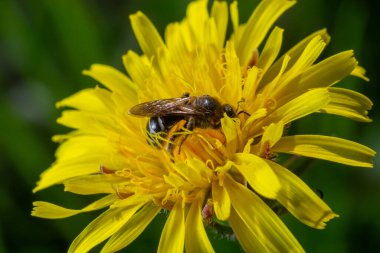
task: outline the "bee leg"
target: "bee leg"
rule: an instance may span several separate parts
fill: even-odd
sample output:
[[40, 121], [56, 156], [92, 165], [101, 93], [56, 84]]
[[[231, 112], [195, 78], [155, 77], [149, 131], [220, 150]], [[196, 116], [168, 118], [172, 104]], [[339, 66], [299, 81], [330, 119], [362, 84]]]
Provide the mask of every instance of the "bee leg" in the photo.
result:
[[191, 116], [191, 118], [190, 116], [185, 126], [186, 129], [192, 131], [194, 129], [195, 123], [195, 118]]
[[190, 96], [190, 93], [189, 92], [185, 92], [184, 94], [183, 92], [182, 98], [185, 98]]

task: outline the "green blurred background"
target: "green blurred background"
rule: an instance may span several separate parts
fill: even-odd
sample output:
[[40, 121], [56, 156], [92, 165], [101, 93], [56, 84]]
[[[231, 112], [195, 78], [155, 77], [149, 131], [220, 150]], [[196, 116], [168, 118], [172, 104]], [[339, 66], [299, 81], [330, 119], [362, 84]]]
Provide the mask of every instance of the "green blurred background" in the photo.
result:
[[[54, 152], [57, 146], [51, 140], [51, 135], [67, 132], [65, 128], [58, 126], [55, 121], [60, 113], [55, 107], [55, 102], [83, 88], [97, 85], [94, 81], [81, 75], [81, 71], [88, 68], [93, 63], [101, 63], [114, 66], [122, 70], [121, 56], [129, 49], [140, 52], [130, 26], [128, 15], [140, 9], [148, 15], [162, 34], [166, 24], [183, 18], [188, 1], [169, 0], [165, 1], [132, 1], [38, 0], [30, 1], [0, 0], [0, 91], [2, 95], [0, 105], [0, 252], [64, 252], [75, 237], [98, 213], [84, 214], [62, 220], [47, 220], [30, 217], [33, 200], [51, 201], [72, 208], [84, 206], [93, 199], [62, 192], [62, 186], [57, 186], [33, 195], [31, 191], [42, 172], [54, 161]], [[285, 29], [284, 50], [315, 30], [326, 27], [332, 36], [332, 40], [323, 57], [348, 49], [354, 49], [357, 58], [366, 69], [371, 82], [367, 83], [355, 78], [349, 77], [339, 85], [358, 90], [370, 97], [376, 103], [370, 114], [375, 122], [366, 124], [326, 115], [313, 115], [294, 124], [294, 132], [323, 134], [342, 137], [363, 143], [378, 151], [380, 144], [379, 79], [378, 70], [380, 54], [378, 25], [380, 21], [376, 1], [336, 0], [301, 0], [276, 23]], [[283, 217], [286, 223], [308, 252], [380, 252], [380, 205], [379, 201], [380, 159], [375, 158], [375, 168], [371, 170], [318, 161], [304, 176], [304, 180], [314, 189], [323, 190], [325, 200], [341, 217], [330, 222], [325, 230], [321, 231], [308, 228], [289, 215]], [[163, 214], [128, 248], [128, 252], [155, 252], [164, 220]], [[217, 252], [234, 252], [238, 251], [235, 243], [209, 234]], [[246, 21], [258, 0], [239, 1], [242, 22]]]

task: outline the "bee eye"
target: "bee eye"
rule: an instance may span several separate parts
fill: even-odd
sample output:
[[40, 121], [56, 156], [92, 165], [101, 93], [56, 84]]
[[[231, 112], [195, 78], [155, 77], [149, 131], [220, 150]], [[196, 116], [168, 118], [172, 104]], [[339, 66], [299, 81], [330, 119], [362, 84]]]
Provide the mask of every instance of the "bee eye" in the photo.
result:
[[223, 110], [226, 114], [228, 117], [232, 118], [236, 116], [236, 115], [232, 107], [233, 106], [231, 106], [228, 104], [224, 104], [223, 106]]

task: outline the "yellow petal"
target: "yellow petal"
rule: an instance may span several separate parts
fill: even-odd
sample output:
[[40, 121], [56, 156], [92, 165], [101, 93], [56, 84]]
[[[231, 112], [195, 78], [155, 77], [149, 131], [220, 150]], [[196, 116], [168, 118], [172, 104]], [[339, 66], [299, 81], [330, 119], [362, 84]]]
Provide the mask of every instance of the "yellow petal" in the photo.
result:
[[149, 19], [141, 12], [139, 10], [136, 14], [130, 15], [131, 25], [137, 40], [143, 52], [150, 58], [156, 54], [158, 49], [166, 47], [161, 37], [156, 29]]
[[100, 155], [105, 152], [110, 156], [109, 140], [102, 136], [77, 136], [69, 139], [62, 143], [58, 148], [55, 154], [59, 161], [69, 161], [70, 159], [93, 154]]
[[294, 90], [307, 90], [312, 88], [327, 87], [333, 85], [341, 80], [350, 74], [357, 64], [356, 60], [353, 56], [353, 50], [342, 52], [332, 56], [310, 67], [306, 70], [302, 74], [299, 78], [291, 82], [289, 85], [293, 85]]
[[211, 244], [207, 236], [203, 223], [201, 214], [202, 200], [204, 199], [197, 199], [192, 203], [186, 218], [185, 244], [185, 248], [187, 253], [210, 252], [214, 252]]
[[143, 207], [121, 228], [109, 239], [102, 249], [101, 253], [110, 252], [115, 252], [120, 250], [126, 247], [136, 239], [145, 229], [150, 223], [154, 219], [161, 209], [159, 207], [149, 204], [148, 204]]
[[218, 48], [218, 45], [221, 44], [219, 40], [219, 36], [215, 21], [214, 19], [210, 18], [209, 18], [204, 25], [205, 29], [204, 40], [203, 42], [205, 47], [209, 48], [205, 51], [205, 55], [206, 59], [203, 60], [208, 61], [213, 59], [216, 59], [216, 56], [222, 48], [220, 47]]
[[242, 34], [236, 47], [237, 56], [239, 57], [242, 66], [247, 65], [248, 62], [254, 50], [258, 48], [270, 28], [280, 15], [293, 5], [297, 2], [296, 1], [290, 0], [268, 0], [264, 1], [261, 1], [249, 19]]
[[227, 42], [225, 53], [225, 64], [226, 64], [224, 76], [225, 80], [225, 85], [221, 88], [220, 93], [225, 102], [229, 104], [235, 104], [237, 100], [241, 99], [241, 89], [242, 91], [241, 84], [242, 86], [241, 79], [241, 70], [239, 62], [234, 48], [232, 42]]
[[[84, 157], [88, 156], [100, 163], [96, 166], [99, 172], [100, 165], [103, 165], [103, 167], [112, 168], [117, 168], [124, 167], [126, 163], [125, 155], [121, 154], [115, 154], [114, 150], [115, 146], [111, 145], [112, 141], [107, 137], [101, 136], [81, 135], [76, 136], [69, 136], [69, 139], [65, 140], [58, 148], [55, 155], [57, 158], [57, 162], [53, 166], [58, 165], [63, 162], [70, 166], [75, 162], [82, 162], [87, 160]], [[136, 154], [140, 154], [143, 149], [138, 145], [146, 144], [145, 140], [142, 141], [144, 142], [138, 143], [137, 147], [133, 147], [133, 150], [136, 150]], [[121, 142], [121, 138], [118, 136], [117, 142]], [[70, 159], [79, 159], [72, 162]], [[137, 145], [138, 140], [135, 138], [135, 142]], [[131, 151], [131, 147], [125, 150]]]
[[224, 187], [220, 186], [218, 181], [213, 181], [212, 184], [212, 194], [213, 204], [214, 210], [216, 215], [219, 220], [227, 220], [230, 215], [231, 201]]
[[321, 198], [314, 193], [303, 181], [287, 169], [276, 163], [269, 160], [266, 161], [277, 175], [281, 185], [281, 189], [279, 192], [277, 200], [293, 215], [302, 222], [307, 225], [319, 229], [323, 229], [327, 225], [324, 223], [335, 217], [338, 217], [324, 202]]
[[264, 75], [265, 73], [272, 64], [277, 57], [280, 50], [281, 49], [283, 32], [284, 30], [278, 27], [275, 27], [267, 40], [264, 48], [257, 64], [257, 65], [261, 70], [262, 68], [262, 73], [260, 74]]
[[275, 199], [280, 188], [280, 183], [276, 175], [264, 160], [256, 155], [243, 153], [236, 153], [233, 159], [235, 166], [248, 182], [253, 189], [258, 193], [266, 198]]
[[196, 42], [196, 45], [193, 45], [193, 47], [204, 44], [204, 36], [206, 35], [206, 31], [205, 27], [206, 23], [209, 18], [209, 16], [207, 8], [207, 1], [205, 0], [197, 0], [199, 1], [194, 1], [190, 2], [187, 8], [186, 13], [186, 22], [189, 28], [190, 33], [193, 38], [192, 39], [193, 43]]
[[224, 165], [220, 166], [218, 166], [215, 170], [215, 172], [219, 175], [223, 175], [229, 171], [233, 165], [234, 165], [232, 161], [228, 160]]
[[268, 247], [267, 249], [264, 242], [263, 244], [263, 240], [260, 240], [260, 234], [255, 233], [255, 230], [252, 230], [239, 216], [236, 212], [234, 208], [232, 208], [230, 217], [228, 221], [232, 228], [240, 244], [246, 253], [247, 252], [269, 252], [269, 251]]
[[261, 146], [261, 154], [266, 151], [263, 149], [268, 148], [272, 148], [282, 136], [284, 127], [284, 125], [281, 120], [280, 122], [271, 124], [265, 129], [264, 133], [260, 142]]
[[251, 151], [252, 149], [253, 144], [254, 140], [254, 138], [249, 138], [246, 143], [243, 150], [243, 153], [255, 153]]
[[[253, 67], [247, 70], [247, 76], [244, 82], [242, 94], [242, 99], [243, 97], [245, 101], [254, 101], [254, 100], [256, 96], [256, 91], [258, 87], [259, 82], [258, 81], [258, 76], [259, 70], [257, 66], [253, 66]], [[245, 103], [243, 108], [249, 111], [252, 111], [252, 108], [249, 106], [253, 103]]]
[[219, 48], [222, 48], [224, 44], [226, 33], [228, 21], [228, 7], [226, 2], [218, 1], [214, 1], [212, 6], [211, 13], [211, 17], [215, 20], [216, 28], [217, 26], [218, 38], [218, 44]]
[[[187, 62], [182, 62], [186, 59], [186, 53], [190, 52], [193, 45], [191, 45], [192, 42], [195, 43], [192, 39], [189, 31], [188, 30], [187, 23], [171, 23], [166, 27], [165, 34], [165, 39], [167, 46], [168, 50], [167, 52], [172, 56], [175, 61], [182, 64]], [[181, 65], [176, 67], [182, 67]], [[183, 72], [185, 71], [180, 71]]]
[[277, 122], [282, 121], [284, 125], [293, 121], [315, 112], [327, 105], [330, 100], [329, 94], [327, 89], [320, 88], [311, 90], [299, 96], [285, 104], [273, 112], [267, 117], [262, 120], [259, 124], [255, 125], [256, 129], [262, 126], [268, 125], [272, 122]]
[[[221, 86], [220, 76], [219, 72], [216, 71], [215, 64], [219, 56], [219, 52], [216, 52], [216, 45], [213, 46], [204, 44], [198, 45], [202, 42], [195, 41], [199, 38], [193, 38], [194, 36], [198, 36], [198, 31], [195, 32], [190, 28], [188, 23], [175, 23], [168, 26], [166, 32], [166, 38], [168, 46], [168, 52], [171, 62], [165, 65], [171, 66], [170, 72], [172, 80], [167, 80], [172, 83], [174, 89], [172, 92], [178, 93], [182, 92], [190, 92], [190, 94], [198, 93], [199, 94], [217, 94], [216, 91], [210, 91], [210, 88], [219, 87]], [[210, 40], [218, 35], [212, 33], [215, 35], [207, 35], [206, 37]], [[211, 27], [213, 22], [210, 21], [205, 24]], [[205, 68], [209, 70], [209, 74], [204, 73]], [[206, 83], [216, 85], [203, 85]], [[201, 40], [205, 39], [203, 34]], [[178, 90], [181, 86], [183, 90]], [[161, 67], [164, 63], [160, 63]]]
[[[231, 199], [232, 205], [240, 219], [241, 219], [262, 244], [264, 248], [268, 249], [268, 252], [303, 252], [302, 247], [279, 218], [261, 199], [248, 189], [235, 181], [229, 176], [227, 176], [224, 181], [224, 185]], [[255, 252], [257, 248], [250, 250], [246, 252]], [[244, 245], [248, 248], [251, 245]]]
[[182, 206], [182, 201], [178, 200], [175, 204], [173, 208], [170, 212], [169, 216], [166, 222], [163, 230], [161, 236], [158, 248], [158, 253], [164, 253], [168, 252], [177, 253], [182, 253], [184, 249], [185, 229], [184, 210]]
[[60, 183], [67, 179], [90, 174], [98, 173], [101, 162], [101, 158], [94, 159], [93, 157], [86, 157], [85, 158], [81, 157], [75, 159], [71, 159], [71, 163], [60, 163], [54, 164], [48, 169], [41, 174], [40, 179], [33, 191], [34, 192], [44, 189], [55, 184]]
[[104, 212], [89, 224], [75, 239], [70, 246], [68, 250], [69, 253], [78, 252], [87, 252], [94, 247], [111, 236], [119, 230], [135, 213], [141, 206], [142, 204], [127, 208], [118, 208], [110, 209]]
[[[119, 167], [123, 162], [125, 167], [125, 158], [122, 156], [119, 157], [114, 154], [114, 147], [112, 146], [107, 138], [100, 136], [88, 136], [77, 136], [73, 137], [61, 144], [56, 153], [57, 161], [47, 170], [41, 174], [41, 178], [36, 187], [33, 191], [35, 192], [41, 190], [54, 184], [61, 183], [66, 180], [75, 177], [98, 173], [100, 172], [100, 166], [102, 165], [106, 167]], [[118, 165], [117, 163], [118, 159], [123, 159]], [[137, 145], [136, 151], [139, 152], [138, 147], [141, 145]], [[145, 144], [144, 140], [141, 141]], [[137, 143], [137, 139], [134, 140]]]
[[277, 123], [272, 123], [267, 127], [263, 128], [265, 129], [260, 142], [254, 145], [251, 144], [254, 142], [253, 138], [248, 141], [246, 145], [243, 153], [249, 153], [256, 154], [261, 157], [266, 159], [270, 159], [273, 155], [273, 153], [271, 149], [275, 144], [282, 136], [283, 134], [284, 126], [282, 122], [281, 121]]
[[80, 213], [93, 211], [109, 206], [119, 198], [115, 194], [111, 194], [98, 200], [83, 208], [78, 210], [74, 209], [69, 209], [56, 205], [47, 202], [39, 201], [33, 202], [34, 208], [33, 206], [32, 216], [51, 219], [57, 219], [69, 217]]
[[152, 74], [152, 68], [151, 64], [147, 58], [143, 55], [144, 56], [141, 56], [134, 52], [130, 50], [122, 57], [124, 65], [129, 75], [135, 83], [139, 85], [138, 89], [145, 89], [145, 80], [151, 76]]
[[169, 186], [180, 189], [191, 189], [192, 187], [185, 179], [176, 173], [169, 173], [168, 175], [164, 175], [164, 180]]
[[367, 116], [369, 111], [372, 107], [373, 103], [370, 99], [360, 93], [350, 90], [342, 88], [329, 88], [329, 95], [331, 99], [328, 105], [327, 105], [319, 111], [326, 113], [339, 115], [353, 119], [358, 121], [367, 122], [371, 122], [371, 119]]
[[228, 154], [232, 154], [236, 151], [239, 144], [238, 135], [238, 129], [240, 129], [241, 128], [237, 126], [238, 124], [239, 123], [235, 120], [226, 116], [221, 119], [221, 123], [224, 134], [226, 138], [227, 145], [227, 150]]
[[366, 70], [362, 67], [358, 65], [357, 65], [351, 73], [351, 75], [358, 77], [367, 82], [369, 82], [370, 81], [368, 77], [365, 76], [366, 72]]
[[238, 3], [237, 1], [233, 1], [230, 5], [230, 12], [231, 20], [234, 32], [235, 33], [237, 32], [239, 24], [239, 18]]
[[284, 137], [273, 147], [273, 151], [281, 153], [287, 153], [316, 158], [344, 164], [353, 166], [373, 168], [373, 164], [372, 160], [376, 152], [369, 148], [355, 142], [339, 138], [319, 135], [298, 135], [294, 136], [288, 136]]
[[267, 111], [266, 108], [260, 108], [249, 116], [249, 117], [246, 121], [243, 127], [243, 132], [247, 131], [253, 126], [255, 121], [259, 119], [263, 118], [267, 115]]
[[56, 103], [56, 106], [59, 107], [68, 106], [77, 109], [85, 111], [89, 111], [103, 113], [109, 113], [109, 106], [114, 104], [111, 98], [111, 94], [109, 91], [96, 87], [98, 88], [91, 88], [82, 90]]
[[90, 112], [74, 110], [64, 110], [61, 117], [57, 119], [58, 123], [65, 126], [76, 129], [80, 129], [89, 133], [99, 133], [103, 133], [104, 135], [106, 129], [113, 128], [117, 132], [116, 124], [112, 125], [114, 122], [112, 118], [108, 115]]
[[152, 198], [148, 195], [133, 194], [133, 195], [123, 199], [119, 199], [112, 204], [111, 207], [111, 208], [115, 208], [140, 206], [146, 203], [149, 203], [151, 199]]
[[126, 98], [125, 101], [127, 107], [131, 107], [137, 103], [136, 86], [128, 77], [119, 71], [111, 67], [105, 65], [97, 64], [93, 64], [89, 70], [83, 71], [83, 74], [87, 75], [93, 78], [115, 93], [119, 94]]
[[175, 163], [176, 171], [184, 177], [186, 181], [187, 181], [195, 186], [203, 188], [203, 187], [207, 187], [211, 181], [213, 174], [212, 170], [203, 162], [199, 160], [194, 158], [195, 159], [187, 159], [186, 162], [179, 162]]
[[286, 55], [284, 56], [281, 67], [276, 75], [268, 84], [261, 82], [258, 87], [261, 92], [260, 96], [272, 98], [275, 93], [279, 86], [280, 88], [281, 83], [279, 83], [285, 71], [286, 70], [291, 59], [290, 56]]
[[[161, 80], [153, 75], [149, 77], [151, 81], [147, 84], [145, 84], [146, 80], [143, 82], [146, 87], [147, 91], [155, 95], [154, 98], [175, 97], [183, 94], [183, 93], [192, 91], [191, 85], [185, 80], [181, 71], [182, 65], [178, 64], [177, 65], [177, 61], [181, 63], [189, 64], [189, 61], [182, 59], [186, 53], [182, 50], [184, 50], [180, 44], [183, 43], [177, 40], [184, 38], [177, 34], [181, 32], [179, 31], [173, 35], [173, 29], [170, 29], [170, 27], [178, 27], [178, 24], [169, 24], [166, 31], [167, 43], [168, 49], [162, 49], [158, 51], [158, 68], [154, 69], [159, 72], [162, 78], [162, 82], [156, 82]], [[176, 48], [180, 48], [181, 52], [176, 52]], [[169, 43], [171, 43], [173, 47], [169, 47]], [[162, 87], [165, 87], [164, 92], [162, 91]], [[134, 67], [132, 62], [131, 64], [133, 68]], [[151, 92], [151, 90], [154, 86], [154, 88]], [[156, 91], [156, 94], [152, 93]], [[145, 66], [145, 70], [147, 70]], [[157, 93], [156, 88], [158, 91]]]
[[282, 87], [286, 87], [286, 85], [290, 80], [294, 78], [298, 75], [306, 68], [312, 65], [316, 60], [322, 52], [326, 44], [322, 37], [318, 35], [309, 42], [302, 53], [294, 64], [286, 72], [281, 80], [281, 83]]
[[115, 193], [115, 186], [119, 183], [125, 182], [125, 178], [120, 177], [112, 175], [100, 174], [94, 175], [89, 175], [78, 177], [64, 181], [64, 186], [65, 186], [64, 190], [70, 192], [83, 195], [87, 195], [105, 193]]
[[305, 48], [310, 42], [313, 39], [318, 36], [322, 36], [321, 37], [326, 43], [326, 44], [330, 41], [330, 37], [327, 33], [326, 29], [322, 29], [308, 36], [298, 43], [292, 48], [289, 50], [272, 65], [265, 75], [262, 80], [262, 83], [265, 84], [271, 81], [277, 74], [283, 65], [284, 57], [287, 56], [290, 58], [289, 64], [289, 68], [292, 67], [303, 52]]

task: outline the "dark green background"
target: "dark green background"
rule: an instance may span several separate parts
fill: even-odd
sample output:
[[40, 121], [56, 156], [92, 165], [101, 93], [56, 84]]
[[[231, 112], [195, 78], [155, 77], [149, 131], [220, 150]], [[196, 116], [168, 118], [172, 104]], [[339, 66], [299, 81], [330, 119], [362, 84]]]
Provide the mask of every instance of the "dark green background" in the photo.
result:
[[[63, 193], [62, 186], [57, 186], [33, 195], [31, 191], [42, 172], [54, 161], [54, 152], [57, 145], [51, 142], [51, 135], [67, 132], [65, 128], [59, 126], [54, 122], [60, 113], [55, 107], [55, 102], [83, 88], [96, 85], [95, 81], [81, 75], [81, 71], [88, 68], [93, 63], [103, 63], [122, 69], [121, 56], [129, 49], [140, 52], [130, 26], [128, 15], [140, 9], [148, 15], [162, 34], [166, 24], [183, 18], [188, 1], [171, 0], [167, 1], [141, 1], [40, 0], [30, 1], [0, 0], [0, 91], [2, 95], [0, 105], [0, 252], [64, 252], [75, 237], [98, 213], [84, 214], [62, 220], [47, 220], [31, 217], [32, 202], [36, 200], [50, 201], [70, 207], [79, 208], [90, 202], [92, 198]], [[370, 114], [374, 120], [372, 124], [359, 123], [329, 115], [317, 115], [306, 118], [293, 125], [294, 133], [316, 133], [342, 137], [357, 141], [379, 150], [380, 142], [379, 81], [378, 73], [380, 54], [378, 25], [380, 21], [376, 1], [334, 0], [300, 0], [298, 4], [289, 11], [276, 23], [285, 29], [284, 49], [288, 48], [302, 38], [315, 30], [326, 27], [332, 36], [332, 40], [323, 57], [348, 49], [354, 49], [357, 58], [368, 71], [371, 82], [367, 83], [351, 77], [347, 78], [340, 86], [351, 87], [369, 96], [376, 103]], [[330, 222], [324, 231], [314, 230], [300, 223], [289, 215], [284, 215], [284, 220], [308, 252], [380, 252], [379, 158], [375, 158], [375, 166], [372, 170], [338, 165], [319, 161], [304, 174], [304, 180], [314, 189], [322, 189], [325, 200], [341, 217]], [[165, 215], [161, 215], [147, 231], [127, 249], [131, 252], [154, 252], [157, 246]], [[236, 244], [210, 234], [217, 252], [236, 252]], [[258, 1], [239, 1], [241, 22], [245, 21]]]

